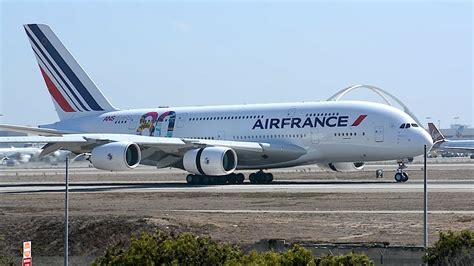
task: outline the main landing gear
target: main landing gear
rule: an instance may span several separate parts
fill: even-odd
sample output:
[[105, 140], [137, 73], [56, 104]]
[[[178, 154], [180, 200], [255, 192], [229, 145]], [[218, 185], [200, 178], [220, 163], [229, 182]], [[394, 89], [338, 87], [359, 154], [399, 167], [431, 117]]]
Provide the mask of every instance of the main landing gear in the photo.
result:
[[405, 172], [404, 171], [405, 167], [406, 169], [407, 167], [404, 162], [399, 162], [398, 165], [399, 165], [397, 171], [397, 172], [394, 177], [397, 183], [398, 182], [404, 182], [408, 181], [409, 177], [407, 173]]
[[241, 173], [237, 174], [233, 173], [225, 176], [213, 176], [201, 175], [189, 174], [186, 178], [187, 183], [190, 184], [200, 185], [217, 184], [241, 184], [245, 181], [245, 176]]
[[273, 175], [270, 173], [266, 173], [261, 170], [257, 172], [249, 175], [249, 179], [252, 184], [261, 183], [265, 183], [267, 184], [272, 182], [273, 180]]

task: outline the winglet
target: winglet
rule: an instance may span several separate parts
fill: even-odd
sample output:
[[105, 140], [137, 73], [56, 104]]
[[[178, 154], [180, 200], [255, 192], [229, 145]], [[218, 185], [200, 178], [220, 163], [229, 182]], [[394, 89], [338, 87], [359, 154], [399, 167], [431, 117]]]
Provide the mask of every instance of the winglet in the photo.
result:
[[430, 122], [431, 123], [428, 123], [429, 134], [431, 135], [432, 139], [434, 144], [443, 142], [446, 140], [444, 136], [434, 124]]

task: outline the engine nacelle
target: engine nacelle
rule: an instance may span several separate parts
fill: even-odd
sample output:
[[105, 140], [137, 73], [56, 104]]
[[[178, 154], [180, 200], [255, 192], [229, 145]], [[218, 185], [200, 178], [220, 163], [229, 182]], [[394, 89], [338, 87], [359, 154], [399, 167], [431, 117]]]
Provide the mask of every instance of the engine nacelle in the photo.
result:
[[112, 142], [96, 147], [91, 151], [91, 155], [90, 160], [94, 167], [98, 169], [114, 171], [122, 171], [134, 168], [138, 166], [141, 160], [141, 152], [139, 147], [136, 143], [128, 142]]
[[233, 149], [224, 147], [205, 147], [207, 148], [196, 149], [188, 151], [184, 154], [183, 161], [183, 165], [185, 170], [192, 173], [201, 175], [218, 176], [227, 175], [232, 173], [236, 169], [237, 165], [237, 155]]
[[364, 162], [357, 162], [353, 163], [349, 162], [339, 162], [335, 163], [319, 164], [318, 165], [318, 166], [327, 170], [335, 171], [340, 172], [349, 172], [358, 171], [363, 169], [365, 164]]

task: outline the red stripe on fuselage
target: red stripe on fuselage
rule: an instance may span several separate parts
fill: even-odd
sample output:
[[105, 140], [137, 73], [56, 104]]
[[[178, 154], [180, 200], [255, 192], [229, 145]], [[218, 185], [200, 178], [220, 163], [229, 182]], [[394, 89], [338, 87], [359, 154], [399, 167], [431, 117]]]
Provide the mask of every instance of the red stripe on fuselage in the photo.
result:
[[40, 69], [46, 83], [47, 87], [49, 91], [52, 96], [62, 109], [63, 111], [68, 112], [75, 112], [75, 111], [69, 104], [51, 80], [45, 72], [40, 65]]
[[366, 115], [360, 115], [354, 122], [351, 126], [357, 126], [368, 116]]

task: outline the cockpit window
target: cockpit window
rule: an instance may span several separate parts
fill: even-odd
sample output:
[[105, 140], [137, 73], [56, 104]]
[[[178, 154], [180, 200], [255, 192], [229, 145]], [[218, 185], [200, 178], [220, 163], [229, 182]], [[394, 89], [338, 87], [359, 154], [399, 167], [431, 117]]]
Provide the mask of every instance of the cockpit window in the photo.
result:
[[403, 129], [407, 129], [411, 127], [419, 127], [419, 125], [415, 123], [405, 123], [399, 126], [401, 127], [399, 128]]

